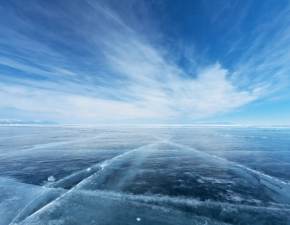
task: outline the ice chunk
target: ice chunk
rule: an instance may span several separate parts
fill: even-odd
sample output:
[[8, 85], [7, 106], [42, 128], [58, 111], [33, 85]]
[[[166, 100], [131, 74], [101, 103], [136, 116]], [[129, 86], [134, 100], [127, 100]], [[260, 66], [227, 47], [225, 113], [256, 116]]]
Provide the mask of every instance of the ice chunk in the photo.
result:
[[47, 178], [48, 182], [55, 182], [55, 180], [56, 180], [54, 176], [50, 176]]

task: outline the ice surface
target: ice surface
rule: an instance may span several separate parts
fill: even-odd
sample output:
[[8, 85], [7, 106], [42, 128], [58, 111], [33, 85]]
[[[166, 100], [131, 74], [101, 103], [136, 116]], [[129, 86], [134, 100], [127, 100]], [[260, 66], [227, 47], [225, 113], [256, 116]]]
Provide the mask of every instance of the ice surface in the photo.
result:
[[101, 225], [106, 224], [114, 224], [118, 225], [129, 224], [136, 224], [136, 216], [142, 215], [142, 220], [137, 216], [139, 224], [149, 224], [156, 225], [162, 224], [166, 225], [203, 224], [226, 224], [205, 217], [193, 215], [193, 214], [170, 208], [138, 202], [132, 201], [132, 199], [119, 195], [104, 195], [101, 193], [96, 192], [94, 193], [77, 191], [73, 191], [66, 194], [62, 197], [53, 202], [24, 220], [20, 224], [24, 225], [43, 224], [63, 224], [63, 225], [67, 224], [71, 225], [76, 224], [97, 224]]
[[195, 224], [286, 225], [290, 224], [290, 192], [288, 167], [290, 163], [290, 129], [240, 128], [164, 127], [147, 128], [127, 127], [116, 128], [48, 127], [0, 127], [0, 225], [16, 224], [23, 225], [96, 224], [101, 225], [148, 224]]
[[32, 213], [40, 207], [44, 205], [53, 200], [64, 192], [58, 189], [49, 189], [42, 187], [28, 184], [24, 184], [12, 179], [6, 178], [0, 178], [0, 225], [6, 225], [13, 221], [17, 221], [24, 218], [31, 213]]

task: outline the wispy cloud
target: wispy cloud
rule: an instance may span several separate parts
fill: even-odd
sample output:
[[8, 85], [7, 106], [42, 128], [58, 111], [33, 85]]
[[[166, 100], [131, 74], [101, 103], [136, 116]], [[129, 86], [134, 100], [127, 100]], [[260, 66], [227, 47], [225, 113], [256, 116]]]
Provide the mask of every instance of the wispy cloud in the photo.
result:
[[[202, 68], [197, 68], [196, 74], [188, 74], [184, 68], [173, 61], [170, 54], [160, 46], [155, 46], [146, 39], [146, 35], [138, 33], [133, 29], [117, 14], [105, 6], [92, 1], [82, 3], [74, 3], [63, 9], [59, 6], [58, 10], [54, 11], [45, 5], [36, 3], [31, 9], [24, 8], [22, 16], [14, 14], [12, 6], [10, 13], [13, 14], [12, 25], [1, 22], [1, 29], [5, 30], [6, 37], [0, 39], [2, 53], [0, 64], [9, 69], [1, 70], [0, 87], [0, 108], [12, 108], [21, 112], [31, 112], [34, 116], [38, 114], [39, 119], [49, 119], [66, 122], [124, 122], [157, 121], [161, 122], [176, 121], [186, 118], [192, 120], [210, 117], [219, 113], [227, 112], [252, 102], [264, 96], [268, 93], [271, 81], [264, 79], [265, 72], [274, 60], [284, 53], [283, 47], [289, 34], [281, 33], [280, 43], [275, 43], [277, 51], [272, 52], [268, 49], [259, 51], [264, 55], [257, 58], [244, 59], [235, 71], [229, 71], [217, 62]], [[264, 62], [255, 68], [263, 74], [258, 74], [253, 85], [240, 86], [239, 79], [248, 79], [259, 60]], [[41, 18], [38, 24], [26, 10], [33, 10], [32, 14]], [[290, 54], [279, 59], [280, 63], [284, 62]], [[6, 38], [11, 34], [17, 38], [10, 40]], [[270, 58], [264, 58], [266, 54]]]

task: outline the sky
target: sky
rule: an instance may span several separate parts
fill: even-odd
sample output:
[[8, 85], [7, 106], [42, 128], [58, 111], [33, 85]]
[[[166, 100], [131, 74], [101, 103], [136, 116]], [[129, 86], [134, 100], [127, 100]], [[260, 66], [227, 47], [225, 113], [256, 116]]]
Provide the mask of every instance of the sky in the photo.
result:
[[220, 123], [290, 125], [290, 2], [286, 0], [230, 0], [211, 1], [207, 0], [186, 0], [182, 1], [168, 0], [105, 0], [60, 0], [6, 0], [0, 2], [0, 120], [47, 121], [69, 124], [91, 124], [152, 123], [165, 124]]

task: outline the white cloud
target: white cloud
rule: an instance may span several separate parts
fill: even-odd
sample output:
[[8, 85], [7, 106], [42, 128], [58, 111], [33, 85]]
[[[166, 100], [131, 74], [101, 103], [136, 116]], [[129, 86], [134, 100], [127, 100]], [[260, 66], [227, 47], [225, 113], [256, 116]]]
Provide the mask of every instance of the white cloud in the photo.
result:
[[[95, 73], [89, 72], [86, 68], [74, 70], [75, 66], [73, 62], [69, 63], [58, 51], [49, 48], [49, 54], [58, 56], [58, 60], [65, 64], [57, 65], [48, 61], [33, 61], [41, 67], [25, 64], [5, 58], [1, 63], [19, 70], [40, 75], [48, 79], [42, 81], [13, 78], [7, 78], [0, 83], [0, 108], [14, 108], [20, 111], [25, 111], [39, 114], [40, 119], [51, 119], [66, 122], [98, 122], [111, 121], [115, 122], [142, 121], [178, 121], [186, 117], [189, 120], [205, 118], [238, 108], [258, 99], [267, 92], [266, 84], [259, 82], [245, 88], [238, 86], [239, 79], [244, 76], [243, 72], [249, 72], [249, 68], [244, 70], [239, 68], [232, 75], [228, 70], [218, 63], [199, 69], [196, 74], [189, 74], [181, 67], [171, 61], [169, 54], [163, 55], [164, 50], [152, 46], [140, 36], [129, 28], [118, 16], [108, 9], [100, 7], [94, 3], [96, 13], [85, 15], [86, 28], [79, 27], [76, 32], [82, 37], [86, 36], [92, 47], [91, 53], [93, 60], [87, 64], [92, 65], [102, 52], [101, 64], [94, 66]], [[32, 46], [35, 41], [26, 36]], [[102, 72], [102, 66], [109, 72]], [[250, 62], [244, 66], [251, 67]], [[100, 73], [105, 73], [102, 79]], [[101, 17], [103, 23], [98, 22]], [[102, 16], [98, 15], [102, 11]]]
[[[177, 75], [171, 74], [169, 79], [164, 79], [160, 80], [156, 77], [152, 76], [148, 82], [146, 79], [132, 78], [127, 81], [126, 87], [108, 87], [109, 90], [119, 94], [124, 100], [116, 100], [108, 99], [96, 96], [73, 94], [65, 93], [37, 88], [12, 85], [8, 86], [1, 86], [0, 98], [5, 100], [0, 102], [0, 107], [12, 107], [24, 111], [28, 111], [40, 114], [60, 121], [91, 122], [114, 121], [120, 122], [125, 121], [134, 121], [151, 119], [156, 120], [166, 121], [171, 119], [176, 120], [183, 116], [193, 119], [207, 117], [220, 112], [224, 112], [241, 106], [254, 100], [259, 96], [254, 93], [239, 91], [227, 80], [226, 75], [227, 71], [223, 69], [218, 64], [210, 67], [198, 74], [196, 79], [183, 79]], [[152, 73], [159, 72], [161, 67], [157, 66]], [[85, 87], [79, 86], [80, 89]]]

